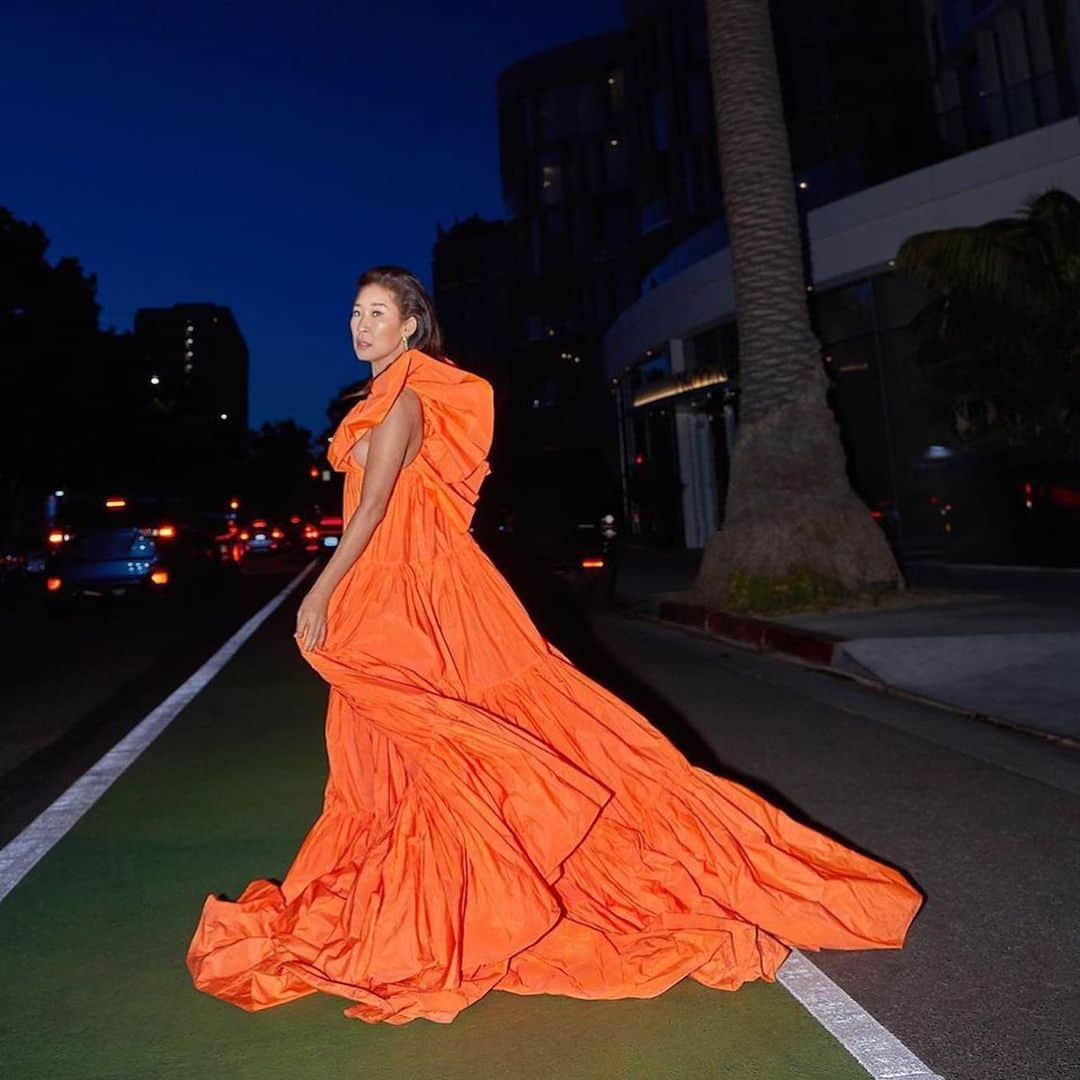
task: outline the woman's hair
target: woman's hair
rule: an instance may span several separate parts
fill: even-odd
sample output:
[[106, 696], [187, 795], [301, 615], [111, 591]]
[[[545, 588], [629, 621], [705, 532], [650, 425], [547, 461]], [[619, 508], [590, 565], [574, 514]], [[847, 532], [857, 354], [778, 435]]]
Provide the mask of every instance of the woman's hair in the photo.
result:
[[417, 319], [417, 329], [408, 341], [409, 348], [420, 350], [440, 360], [444, 360], [442, 334], [435, 312], [433, 302], [418, 278], [402, 267], [387, 265], [370, 268], [358, 278], [356, 288], [357, 294], [367, 285], [375, 284], [387, 289], [395, 296], [402, 320], [412, 317]]

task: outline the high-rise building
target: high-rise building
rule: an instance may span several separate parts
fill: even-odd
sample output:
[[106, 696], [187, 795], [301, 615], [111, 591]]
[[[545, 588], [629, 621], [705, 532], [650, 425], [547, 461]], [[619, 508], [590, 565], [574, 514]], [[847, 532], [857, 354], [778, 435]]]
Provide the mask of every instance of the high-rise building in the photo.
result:
[[135, 339], [151, 394], [167, 407], [194, 418], [214, 421], [237, 433], [246, 433], [248, 422], [248, 348], [232, 313], [228, 308], [209, 303], [187, 303], [165, 308], [142, 308], [135, 313]]
[[951, 153], [962, 153], [1056, 122], [1077, 112], [1077, 80], [1080, 67], [1080, 5], [1071, 0], [924, 0], [926, 37], [933, 75], [933, 87], [941, 135]]
[[[1080, 196], [1080, 130], [1075, 120], [1080, 51], [1080, 1], [1070, 0], [926, 0], [921, 14], [912, 0], [816, 5], [822, 17], [799, 22], [805, 6], [794, 0], [772, 0], [774, 29], [796, 185], [808, 254], [808, 295], [854, 487], [882, 522], [902, 556], [994, 560], [1013, 558], [1018, 501], [988, 459], [972, 453], [946, 410], [932, 410], [913, 321], [931, 295], [894, 266], [897, 252], [906, 237], [929, 230], [976, 226], [1021, 212], [1024, 202], [1054, 186]], [[729, 462], [738, 424], [739, 351], [731, 255], [721, 217], [673, 246], [644, 276], [643, 291], [607, 331], [604, 347], [607, 374], [616, 387], [626, 511], [638, 531], [658, 541], [700, 547], [724, 519]], [[635, 41], [650, 27], [654, 51], [679, 48], [670, 23], [681, 4], [634, 1], [642, 20]], [[673, 238], [680, 227], [678, 190], [671, 198]]]
[[601, 372], [600, 338], [614, 316], [637, 294], [636, 226], [630, 157], [631, 121], [625, 95], [625, 35], [613, 31], [529, 57], [502, 73], [497, 87], [503, 192], [511, 219], [516, 327], [508, 348], [513, 369], [514, 438], [526, 447], [603, 447], [612, 440], [610, 424], [604, 422], [611, 405]]

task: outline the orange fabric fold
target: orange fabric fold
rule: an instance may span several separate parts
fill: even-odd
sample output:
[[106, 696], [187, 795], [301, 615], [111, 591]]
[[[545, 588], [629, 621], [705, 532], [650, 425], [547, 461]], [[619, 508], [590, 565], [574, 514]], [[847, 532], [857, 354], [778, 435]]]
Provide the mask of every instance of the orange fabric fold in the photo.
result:
[[186, 958], [196, 987], [247, 1009], [263, 1009], [318, 990], [348, 998], [350, 1017], [400, 1024], [420, 1017], [446, 1023], [489, 990], [605, 998], [656, 996], [686, 976], [728, 990], [752, 979], [772, 979], [790, 948], [899, 948], [922, 899], [902, 874], [796, 822], [746, 787], [693, 766], [646, 718], [583, 674], [537, 630], [519, 600], [467, 531], [487, 466], [492, 430], [492, 392], [484, 379], [413, 350], [393, 362], [338, 427], [328, 451], [332, 465], [345, 473], [344, 514], [349, 519], [362, 498], [363, 470], [351, 457], [356, 440], [381, 421], [405, 385], [417, 392], [424, 410], [424, 446], [397, 479], [385, 517], [330, 599], [325, 644], [303, 655], [330, 686], [326, 728], [329, 769], [322, 810], [281, 883], [253, 881], [235, 902], [208, 895]]

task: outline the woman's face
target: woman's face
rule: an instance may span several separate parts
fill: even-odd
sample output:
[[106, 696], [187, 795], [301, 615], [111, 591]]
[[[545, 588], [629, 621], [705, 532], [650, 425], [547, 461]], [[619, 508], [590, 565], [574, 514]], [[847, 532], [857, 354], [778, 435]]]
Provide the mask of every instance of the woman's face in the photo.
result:
[[396, 298], [390, 290], [377, 284], [368, 284], [361, 289], [355, 298], [350, 323], [354, 349], [357, 358], [377, 365], [381, 361], [391, 359], [403, 350], [403, 337], [414, 335], [418, 322], [413, 316], [402, 321]]

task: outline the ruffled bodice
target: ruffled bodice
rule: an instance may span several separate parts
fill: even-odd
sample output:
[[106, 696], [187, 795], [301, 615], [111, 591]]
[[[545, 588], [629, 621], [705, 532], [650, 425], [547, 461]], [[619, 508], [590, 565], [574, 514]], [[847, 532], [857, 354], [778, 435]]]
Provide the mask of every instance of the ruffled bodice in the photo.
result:
[[417, 456], [402, 469], [383, 520], [362, 557], [366, 563], [424, 562], [462, 543], [470, 525], [482, 482], [490, 471], [487, 459], [493, 432], [493, 394], [491, 385], [479, 376], [413, 349], [396, 359], [374, 379], [370, 395], [356, 404], [340, 423], [327, 451], [332, 468], [345, 473], [343, 512], [346, 523], [361, 502], [364, 468], [352, 457], [355, 444], [383, 420], [406, 385], [419, 396], [423, 414], [423, 441]]

